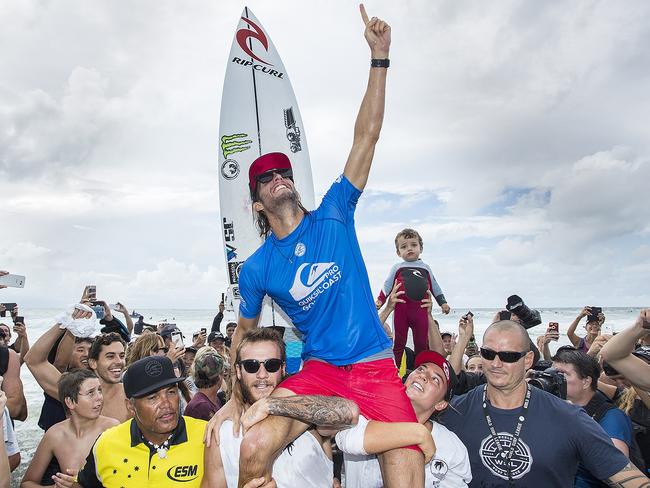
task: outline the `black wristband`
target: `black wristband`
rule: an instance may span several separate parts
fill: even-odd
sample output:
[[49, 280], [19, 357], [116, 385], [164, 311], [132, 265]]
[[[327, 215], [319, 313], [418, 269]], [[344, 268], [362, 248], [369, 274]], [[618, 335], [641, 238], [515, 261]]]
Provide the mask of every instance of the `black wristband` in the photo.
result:
[[388, 68], [390, 65], [390, 61], [388, 58], [382, 59], [373, 59], [375, 58], [371, 59], [371, 67], [374, 68]]

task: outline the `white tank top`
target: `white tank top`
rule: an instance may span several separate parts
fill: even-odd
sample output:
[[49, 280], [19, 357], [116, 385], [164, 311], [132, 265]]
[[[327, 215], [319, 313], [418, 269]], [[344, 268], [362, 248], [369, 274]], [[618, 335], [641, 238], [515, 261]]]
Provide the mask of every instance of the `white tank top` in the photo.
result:
[[[331, 488], [333, 483], [333, 462], [328, 459], [321, 446], [314, 436], [307, 431], [295, 440], [291, 449], [285, 449], [274, 463], [273, 472], [273, 478], [276, 482], [278, 488], [312, 487], [319, 488]], [[228, 488], [237, 488], [238, 483], [240, 447], [242, 436], [235, 438], [232, 433], [232, 421], [225, 421], [220, 428], [220, 451], [226, 480]]]

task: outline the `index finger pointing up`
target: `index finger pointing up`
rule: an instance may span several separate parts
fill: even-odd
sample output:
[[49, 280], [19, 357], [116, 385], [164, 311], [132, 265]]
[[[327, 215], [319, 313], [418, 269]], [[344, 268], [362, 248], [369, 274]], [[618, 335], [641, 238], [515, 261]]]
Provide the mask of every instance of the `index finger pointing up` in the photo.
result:
[[369, 18], [366, 12], [364, 5], [362, 4], [363, 3], [359, 4], [360, 11], [362, 18], [363, 22], [367, 25], [369, 22]]

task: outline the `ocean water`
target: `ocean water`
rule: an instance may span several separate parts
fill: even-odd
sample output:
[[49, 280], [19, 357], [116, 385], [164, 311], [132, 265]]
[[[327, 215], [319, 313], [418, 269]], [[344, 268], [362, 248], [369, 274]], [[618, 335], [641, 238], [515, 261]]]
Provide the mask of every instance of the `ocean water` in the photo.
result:
[[[22, 463], [12, 476], [12, 486], [18, 486], [42, 436], [43, 432], [37, 425], [43, 399], [42, 391], [26, 366], [21, 367], [21, 376], [29, 410], [28, 417], [25, 422], [16, 422], [17, 437], [21, 448]], [[164, 320], [177, 324], [185, 336], [188, 346], [193, 332], [203, 327], [210, 329], [216, 310], [150, 309], [137, 309], [145, 318], [145, 322], [154, 324]], [[569, 344], [565, 331], [582, 308], [551, 308], [541, 309], [543, 324], [528, 330], [534, 342], [536, 337], [543, 334], [549, 321], [558, 322], [560, 326], [560, 340], [550, 344], [552, 352], [562, 345]], [[54, 317], [62, 312], [58, 309], [21, 309], [21, 314], [25, 316], [30, 344], [34, 343], [42, 333], [54, 324]], [[614, 331], [619, 331], [633, 324], [641, 308], [607, 308], [603, 310]], [[474, 309], [475, 334], [480, 345], [482, 335], [498, 309]], [[441, 331], [457, 332], [459, 319], [468, 310], [454, 310], [448, 315], [434, 314], [440, 325]], [[577, 331], [578, 335], [584, 335], [584, 319]], [[8, 323], [7, 318], [0, 318], [0, 322]], [[409, 335], [408, 345], [412, 348], [412, 340]], [[230, 320], [226, 317], [223, 324]], [[121, 319], [121, 314], [115, 314]]]

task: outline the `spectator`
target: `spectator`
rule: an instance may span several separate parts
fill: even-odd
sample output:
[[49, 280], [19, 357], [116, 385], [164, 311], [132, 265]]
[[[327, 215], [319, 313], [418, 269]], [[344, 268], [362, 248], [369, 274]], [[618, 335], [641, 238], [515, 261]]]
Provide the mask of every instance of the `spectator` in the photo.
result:
[[217, 393], [221, 385], [224, 362], [223, 358], [213, 348], [206, 346], [201, 349], [197, 354], [192, 369], [192, 373], [193, 379], [198, 391], [185, 408], [185, 415], [199, 419], [208, 420], [223, 406], [217, 396]]
[[0, 345], [0, 374], [4, 379], [0, 388], [5, 394], [7, 398], [6, 404], [11, 419], [23, 421], [27, 418], [27, 405], [23, 390], [23, 385], [20, 376], [20, 357], [16, 352], [4, 345]]
[[[9, 458], [12, 454], [13, 447], [13, 443], [10, 437], [11, 433], [13, 433], [13, 428], [10, 432], [6, 424], [11, 424], [8, 411], [6, 407], [7, 397], [5, 393], [0, 388], [0, 429], [4, 442], [0, 443], [0, 488], [9, 488], [11, 479], [11, 464]], [[2, 376], [0, 376], [0, 387], [2, 384]]]
[[211, 332], [208, 338], [208, 345], [216, 350], [218, 354], [222, 356], [227, 363], [230, 363], [230, 353], [229, 349], [225, 345], [225, 337], [219, 332]]
[[168, 354], [168, 348], [165, 344], [161, 336], [157, 334], [144, 334], [139, 337], [129, 345], [125, 358], [125, 365], [127, 368], [133, 363], [143, 358], [156, 355], [163, 356]]
[[481, 374], [483, 373], [483, 363], [482, 358], [478, 354], [467, 359], [465, 366], [466, 371]]
[[[7, 395], [0, 389], [0, 428], [3, 432], [3, 436], [2, 449], [0, 449], [0, 484], [3, 478], [9, 480], [11, 477], [10, 472], [13, 472], [19, 465], [21, 461], [20, 449], [16, 438], [15, 431], [7, 406]], [[4, 377], [0, 376], [0, 388]]]
[[128, 420], [132, 413], [126, 406], [124, 389], [121, 381], [123, 371], [125, 367], [125, 344], [120, 335], [116, 333], [98, 335], [94, 340], [90, 350], [88, 362], [90, 369], [94, 371], [100, 381], [103, 397], [102, 415], [113, 418], [121, 422]]
[[228, 322], [226, 326], [226, 334], [225, 343], [226, 347], [230, 348], [231, 346], [232, 338], [235, 332], [237, 326], [237, 322]]
[[467, 448], [470, 455], [473, 480], [471, 486], [572, 486], [579, 461], [597, 478], [613, 484], [625, 481], [627, 486], [643, 486], [647, 480], [612, 443], [605, 433], [580, 407], [574, 406], [548, 393], [528, 385], [524, 378], [527, 369], [531, 368], [534, 358], [528, 335], [520, 324], [510, 321], [500, 321], [489, 326], [484, 335], [480, 351], [484, 361], [484, 373], [488, 384], [453, 400], [452, 407], [444, 415], [443, 422], [452, 432], [456, 433]]
[[416, 355], [421, 351], [429, 349], [428, 340], [428, 333], [429, 321], [427, 311], [421, 307], [421, 300], [427, 296], [426, 291], [431, 290], [433, 295], [445, 314], [449, 313], [450, 308], [439, 285], [436, 280], [430, 267], [420, 259], [423, 248], [423, 239], [415, 229], [406, 228], [399, 232], [395, 238], [396, 253], [403, 260], [392, 267], [376, 301], [376, 305], [378, 309], [383, 305], [396, 283], [404, 284], [405, 293], [400, 302], [396, 305], [393, 320], [394, 341], [393, 350], [396, 364], [400, 365], [409, 330], [411, 328], [414, 344], [414, 351]]
[[185, 348], [185, 352], [182, 358], [184, 371], [188, 373], [184, 381], [184, 384], [189, 394], [190, 400], [199, 391], [195, 384], [191, 373], [195, 358], [198, 351], [193, 345], [189, 347]]
[[605, 344], [601, 351], [601, 356], [614, 368], [628, 379], [633, 384], [646, 391], [650, 390], [650, 365], [640, 358], [632, 354], [636, 343], [640, 339], [650, 335], [650, 309], [643, 309], [633, 326], [617, 334]]
[[[278, 334], [268, 328], [258, 328], [246, 333], [239, 344], [235, 358], [236, 378], [234, 382], [233, 395], [227, 405], [231, 407], [235, 404], [245, 412], [242, 420], [247, 428], [255, 422], [248, 424], [245, 416], [249, 408], [259, 400], [268, 399], [272, 404], [260, 403], [249, 414], [251, 418], [258, 421], [264, 419], [268, 414], [287, 416], [299, 408], [293, 402], [290, 407], [284, 403], [282, 399], [268, 398], [279, 383], [285, 374], [286, 351], [284, 343]], [[324, 451], [326, 444], [320, 434], [313, 429], [299, 436], [292, 444], [291, 449], [283, 449], [273, 465], [273, 477], [279, 486], [298, 486], [322, 488], [331, 488], [333, 479], [333, 464]], [[215, 415], [215, 423], [220, 440], [219, 445], [212, 443], [206, 450], [206, 475], [209, 486], [221, 487], [238, 485], [240, 470], [240, 445], [242, 445], [242, 436], [235, 436], [233, 430], [238, 433], [229, 417], [227, 406]], [[351, 402], [331, 397], [316, 397], [324, 400], [319, 410], [321, 414], [332, 415], [338, 410], [331, 406], [343, 401], [348, 406]], [[318, 423], [318, 418], [301, 418], [311, 424]], [[254, 429], [244, 436], [244, 440], [258, 432]], [[344, 423], [349, 426], [353, 419], [349, 415]], [[260, 418], [254, 412], [263, 412]]]
[[[573, 346], [586, 353], [592, 345], [592, 343], [600, 333], [601, 326], [605, 321], [605, 316], [601, 312], [596, 314], [591, 312], [591, 307], [585, 306], [567, 329], [567, 335]], [[580, 337], [575, 333], [576, 329], [582, 318], [587, 317], [587, 322], [585, 326], [587, 333], [585, 337]]]
[[124, 394], [131, 419], [103, 433], [97, 440], [87, 458], [85, 465], [78, 475], [78, 483], [85, 488], [104, 486], [176, 486], [190, 488], [200, 486], [204, 475], [203, 454], [203, 435], [206, 422], [181, 416], [178, 385], [183, 379], [176, 376], [171, 362], [168, 358], [160, 356], [149, 356], [132, 363], [124, 375]]
[[[628, 458], [633, 435], [630, 418], [622, 411], [617, 408], [606, 396], [597, 389], [598, 380], [601, 370], [597, 360], [584, 352], [570, 346], [564, 346], [559, 349], [553, 359], [553, 367], [557, 369], [564, 374], [567, 385], [567, 400], [576, 405], [583, 407], [589, 416], [595, 419], [611, 439], [614, 445]], [[602, 486], [599, 480], [592, 476], [590, 472], [580, 462], [576, 476], [575, 487], [597, 487]]]
[[642, 457], [646, 467], [646, 476], [649, 469], [650, 471], [650, 393], [647, 392], [637, 387], [629, 387], [623, 392], [618, 401], [619, 408], [629, 416], [633, 423], [634, 434]]
[[449, 363], [439, 353], [432, 351], [424, 351], [417, 356], [415, 361], [416, 369], [410, 374], [405, 383], [407, 395], [412, 403], [418, 419], [419, 424], [403, 423], [385, 423], [372, 421], [368, 422], [363, 416], [359, 416], [359, 423], [356, 427], [339, 432], [336, 437], [337, 445], [346, 453], [345, 458], [346, 488], [379, 488], [383, 485], [378, 458], [366, 454], [414, 444], [420, 445], [425, 454], [431, 450], [435, 451], [425, 467], [425, 486], [435, 486], [440, 488], [465, 487], [472, 479], [467, 450], [458, 437], [434, 419], [446, 409], [453, 393], [454, 375]]
[[207, 336], [206, 331], [205, 329], [201, 329], [193, 333], [192, 338], [192, 346], [197, 350], [206, 345]]
[[[44, 399], [38, 424], [45, 432], [52, 426], [66, 419], [64, 407], [58, 400], [58, 383], [62, 373], [48, 359], [52, 350], [59, 346], [56, 356], [53, 361], [65, 365], [65, 369], [88, 368], [88, 356], [92, 342], [90, 338], [76, 338], [67, 330], [61, 328], [61, 324], [57, 323], [42, 335], [34, 344], [25, 358], [25, 362], [39, 385], [43, 389]], [[90, 313], [75, 309], [72, 314], [72, 319], [77, 320]], [[72, 349], [70, 353], [66, 352], [66, 344], [72, 344]]]
[[225, 309], [224, 297], [223, 293], [218, 308], [219, 310], [215, 317], [214, 316], [213, 322], [211, 328], [211, 332], [220, 332], [220, 326], [221, 322], [223, 319], [223, 313]]
[[61, 375], [58, 386], [59, 401], [63, 404], [68, 418], [49, 429], [42, 438], [21, 483], [21, 488], [30, 488], [62, 482], [61, 473], [66, 474], [77, 473], [82, 466], [94, 442], [103, 431], [118, 424], [117, 420], [101, 415], [103, 400], [100, 382], [93, 372], [87, 369], [78, 369]]
[[[18, 314], [18, 308], [17, 306], [11, 311], [11, 315], [14, 321], [13, 328], [17, 335], [15, 342], [10, 345], [11, 337], [11, 329], [7, 324], [0, 323], [0, 344], [3, 343], [20, 355], [21, 365], [24, 361], [24, 357], [28, 351], [30, 346], [28, 337], [26, 331], [26, 327], [23, 321], [16, 321]], [[4, 311], [4, 305], [0, 303], [0, 312]]]
[[[442, 339], [443, 345], [445, 351], [445, 355], [450, 356], [456, 344], [456, 341], [452, 332], [446, 331], [440, 334]], [[464, 347], [463, 350], [464, 352]]]

